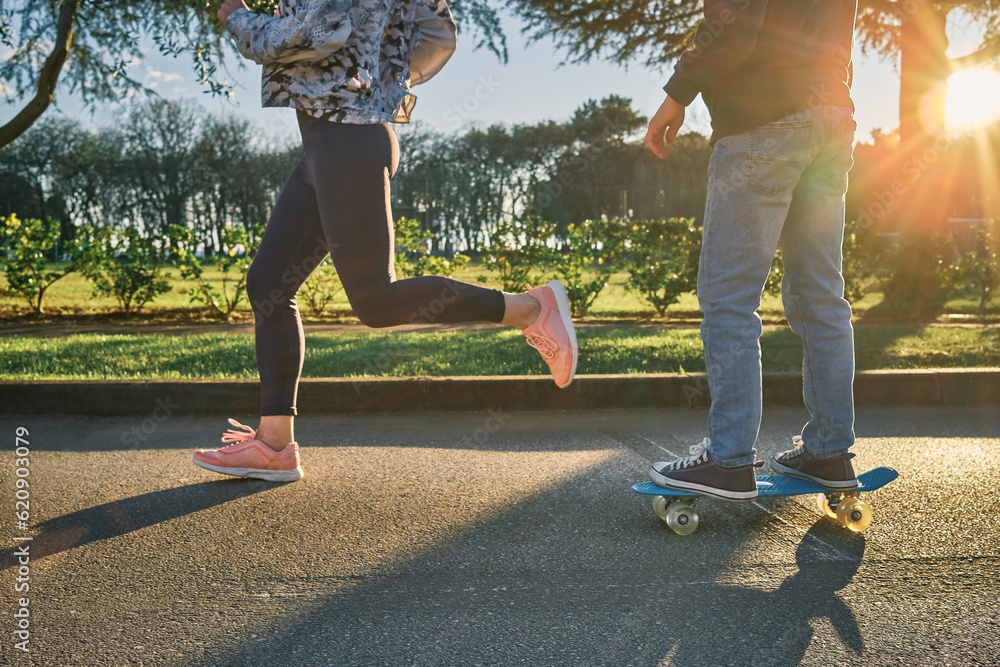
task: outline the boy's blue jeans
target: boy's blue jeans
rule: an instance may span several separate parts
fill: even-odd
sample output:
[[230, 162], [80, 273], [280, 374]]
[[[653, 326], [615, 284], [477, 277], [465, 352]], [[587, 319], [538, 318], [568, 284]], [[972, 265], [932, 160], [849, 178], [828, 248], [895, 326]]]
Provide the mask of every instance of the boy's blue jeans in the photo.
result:
[[801, 433], [807, 452], [820, 459], [841, 455], [854, 443], [854, 413], [853, 398], [854, 352], [850, 304], [843, 298], [844, 282], [841, 271], [848, 172], [853, 165], [853, 143], [856, 125], [850, 108], [820, 107], [802, 111], [746, 133], [717, 140], [709, 164], [709, 181], [697, 291], [704, 318], [701, 326], [711, 398], [709, 429], [712, 458], [724, 468], [752, 464], [761, 419], [762, 401], [760, 338], [762, 327], [757, 311], [775, 251], [780, 242], [784, 269], [782, 295], [785, 315], [792, 329], [802, 338], [804, 401], [811, 416]]

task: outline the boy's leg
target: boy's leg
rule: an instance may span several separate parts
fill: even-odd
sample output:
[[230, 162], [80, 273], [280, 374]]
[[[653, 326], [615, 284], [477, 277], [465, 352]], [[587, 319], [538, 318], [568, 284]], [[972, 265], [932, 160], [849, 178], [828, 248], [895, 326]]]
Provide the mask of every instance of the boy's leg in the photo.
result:
[[709, 192], [706, 210], [697, 291], [703, 318], [701, 328], [711, 400], [709, 423], [710, 450], [716, 462], [723, 467], [747, 466], [755, 461], [754, 445], [759, 431], [762, 403], [760, 337], [763, 328], [757, 311], [785, 219], [791, 205], [793, 189], [812, 155], [813, 125], [809, 114], [799, 114], [747, 133], [728, 137], [717, 142], [710, 166]]
[[703, 320], [701, 329], [712, 402], [709, 415], [709, 438], [691, 448], [691, 456], [672, 462], [654, 463], [650, 476], [659, 485], [735, 500], [752, 500], [757, 494], [754, 470], [756, 441], [761, 417], [762, 391], [759, 338], [763, 329], [757, 311], [792, 197], [793, 189], [814, 155], [813, 123], [810, 111], [788, 117], [748, 133], [726, 137], [717, 141], [709, 165], [709, 189], [705, 217], [697, 289]]
[[852, 147], [856, 125], [849, 109], [825, 108], [817, 111], [817, 121], [823, 128], [826, 140], [819, 155], [806, 171], [796, 189], [792, 206], [781, 237], [784, 268], [782, 291], [785, 313], [790, 326], [803, 339], [803, 394], [810, 416], [793, 450], [779, 455], [772, 465], [777, 471], [826, 485], [830, 488], [851, 488], [857, 484], [847, 451], [854, 443], [853, 381], [855, 366], [851, 307], [843, 297], [842, 256], [847, 175], [852, 165]]

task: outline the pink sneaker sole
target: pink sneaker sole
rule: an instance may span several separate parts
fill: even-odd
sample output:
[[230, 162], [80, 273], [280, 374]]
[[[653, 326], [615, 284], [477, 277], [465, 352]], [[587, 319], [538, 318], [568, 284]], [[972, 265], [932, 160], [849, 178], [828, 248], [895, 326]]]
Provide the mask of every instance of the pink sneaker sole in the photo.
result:
[[218, 466], [200, 461], [196, 458], [192, 457], [192, 461], [199, 466], [217, 473], [233, 476], [240, 477], [261, 479], [266, 481], [285, 482], [295, 481], [303, 477], [303, 473], [301, 467], [289, 470], [270, 470], [250, 468], [239, 468]]
[[552, 289], [558, 305], [559, 313], [570, 339], [572, 351], [572, 362], [568, 381], [564, 384], [558, 386], [562, 388], [568, 387], [572, 382], [575, 376], [575, 372], [577, 365], [579, 352], [575, 328], [571, 316], [571, 309], [565, 289], [561, 282], [553, 280], [546, 285]]

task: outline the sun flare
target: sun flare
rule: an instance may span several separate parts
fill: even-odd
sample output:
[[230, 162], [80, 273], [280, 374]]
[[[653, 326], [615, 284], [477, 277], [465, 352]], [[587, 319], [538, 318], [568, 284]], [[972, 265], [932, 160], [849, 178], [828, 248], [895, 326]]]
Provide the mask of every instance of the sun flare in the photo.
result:
[[949, 129], [953, 131], [967, 129], [985, 125], [1000, 120], [1000, 73], [987, 69], [971, 69], [957, 72], [949, 77], [946, 101], [946, 122]]

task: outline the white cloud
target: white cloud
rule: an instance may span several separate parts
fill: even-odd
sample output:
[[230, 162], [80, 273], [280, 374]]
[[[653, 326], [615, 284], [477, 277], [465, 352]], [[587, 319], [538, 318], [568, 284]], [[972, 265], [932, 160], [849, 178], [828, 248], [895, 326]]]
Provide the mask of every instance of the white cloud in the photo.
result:
[[164, 82], [170, 82], [180, 80], [183, 78], [180, 74], [169, 72], [164, 72], [150, 68], [147, 73], [147, 78]]
[[145, 78], [143, 82], [147, 87], [154, 89], [158, 87], [161, 83], [167, 83], [179, 81], [183, 78], [180, 74], [171, 72], [166, 72], [147, 66]]

